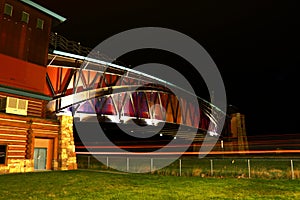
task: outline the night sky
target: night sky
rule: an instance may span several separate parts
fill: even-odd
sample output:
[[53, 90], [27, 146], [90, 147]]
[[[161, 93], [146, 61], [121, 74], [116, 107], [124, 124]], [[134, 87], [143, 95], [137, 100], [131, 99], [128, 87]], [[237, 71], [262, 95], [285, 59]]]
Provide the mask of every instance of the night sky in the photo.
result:
[[[193, 38], [207, 50], [221, 72], [226, 88], [228, 103], [234, 105], [240, 112], [245, 114], [247, 135], [300, 133], [299, 119], [300, 115], [299, 102], [299, 76], [300, 58], [299, 54], [300, 32], [298, 31], [300, 23], [300, 13], [296, 1], [282, 1], [260, 0], [243, 1], [239, 0], [233, 1], [200, 0], [196, 1], [159, 1], [155, 0], [149, 1], [116, 1], [88, 0], [84, 1], [70, 0], [33, 0], [41, 5], [67, 18], [65, 22], [52, 29], [56, 32], [66, 37], [70, 40], [81, 42], [81, 44], [92, 48], [107, 38], [122, 31], [139, 27], [151, 26], [168, 28], [179, 31]], [[172, 55], [166, 55], [165, 60], [158, 58], [159, 52], [152, 51], [150, 55], [145, 52], [136, 52], [137, 54], [130, 55], [118, 60], [128, 66], [132, 66], [157, 59], [171, 66], [186, 75], [190, 74], [187, 67], [179, 67], [187, 64]], [[193, 85], [198, 77], [194, 77], [190, 79]]]

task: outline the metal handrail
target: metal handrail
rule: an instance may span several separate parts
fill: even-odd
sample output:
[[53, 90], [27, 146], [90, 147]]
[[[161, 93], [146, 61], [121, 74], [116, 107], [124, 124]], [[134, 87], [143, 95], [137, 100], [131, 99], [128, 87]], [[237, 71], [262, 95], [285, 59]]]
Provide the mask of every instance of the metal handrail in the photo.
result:
[[68, 52], [73, 53], [80, 55], [88, 55], [92, 48], [86, 47], [81, 45], [80, 42], [72, 41], [56, 33], [51, 32], [50, 35], [50, 39], [49, 43], [54, 49], [58, 49], [63, 50]]

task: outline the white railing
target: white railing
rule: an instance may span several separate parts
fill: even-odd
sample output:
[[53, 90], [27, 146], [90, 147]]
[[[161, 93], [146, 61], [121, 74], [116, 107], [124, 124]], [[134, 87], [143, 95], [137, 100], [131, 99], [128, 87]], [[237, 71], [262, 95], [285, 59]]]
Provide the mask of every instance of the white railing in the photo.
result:
[[161, 168], [165, 163], [170, 161], [171, 158], [143, 158], [118, 156], [82, 155], [77, 155], [78, 169], [90, 169], [103, 171], [119, 169], [123, 172], [139, 171], [139, 167], [141, 172], [145, 171], [154, 174], [182, 176], [216, 177], [254, 178], [279, 179], [300, 179], [300, 158], [207, 158], [201, 159], [197, 158], [185, 157], [176, 160], [166, 167]]

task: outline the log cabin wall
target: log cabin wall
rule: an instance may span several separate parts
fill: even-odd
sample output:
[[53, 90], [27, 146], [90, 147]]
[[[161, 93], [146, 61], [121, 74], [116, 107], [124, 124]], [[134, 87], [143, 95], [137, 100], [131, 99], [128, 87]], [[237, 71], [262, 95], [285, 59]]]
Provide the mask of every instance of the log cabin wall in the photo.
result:
[[[77, 168], [74, 142], [73, 137], [73, 130], [71, 124], [63, 124], [66, 120], [72, 124], [72, 117], [68, 116], [60, 116], [58, 120], [52, 120], [33, 117], [13, 115], [2, 113], [0, 113], [0, 143], [1, 147], [6, 147], [5, 154], [0, 154], [5, 157], [3, 163], [0, 163], [0, 173], [6, 173], [29, 172], [39, 170], [39, 161], [36, 155], [39, 150], [47, 149], [47, 157], [44, 164], [44, 170], [60, 170], [75, 169]], [[66, 126], [71, 127], [66, 131]]]
[[0, 173], [21, 172], [25, 172], [34, 171], [34, 142], [36, 138], [40, 138], [51, 139], [53, 142], [53, 147], [49, 151], [52, 155], [51, 162], [54, 163], [45, 169], [55, 169], [54, 166], [58, 159], [58, 153], [57, 155], [58, 145], [58, 137], [60, 126], [58, 121], [54, 120], [48, 120], [36, 118], [5, 114], [6, 113], [0, 113], [0, 145], [6, 145], [7, 147], [5, 158], [5, 163], [0, 165]]
[[0, 98], [11, 97], [19, 98], [20, 99], [24, 99], [28, 100], [28, 106], [27, 115], [31, 117], [35, 117], [44, 118], [46, 117], [46, 106], [48, 102], [49, 101], [44, 100], [27, 97], [24, 97], [19, 95], [3, 93], [4, 92], [0, 92]]

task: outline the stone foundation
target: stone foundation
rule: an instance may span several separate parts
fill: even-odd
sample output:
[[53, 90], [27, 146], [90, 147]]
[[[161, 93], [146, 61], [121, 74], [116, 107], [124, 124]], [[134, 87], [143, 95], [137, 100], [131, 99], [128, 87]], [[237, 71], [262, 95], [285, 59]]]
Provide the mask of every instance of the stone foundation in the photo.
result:
[[77, 169], [76, 155], [75, 151], [75, 147], [73, 135], [73, 117], [71, 116], [59, 116], [58, 118], [60, 122], [59, 142], [58, 155], [58, 169], [63, 170], [70, 170]]
[[8, 165], [0, 165], [0, 174], [5, 173], [15, 173], [26, 172], [30, 172], [34, 171], [34, 164], [33, 159], [8, 159], [7, 164]]

